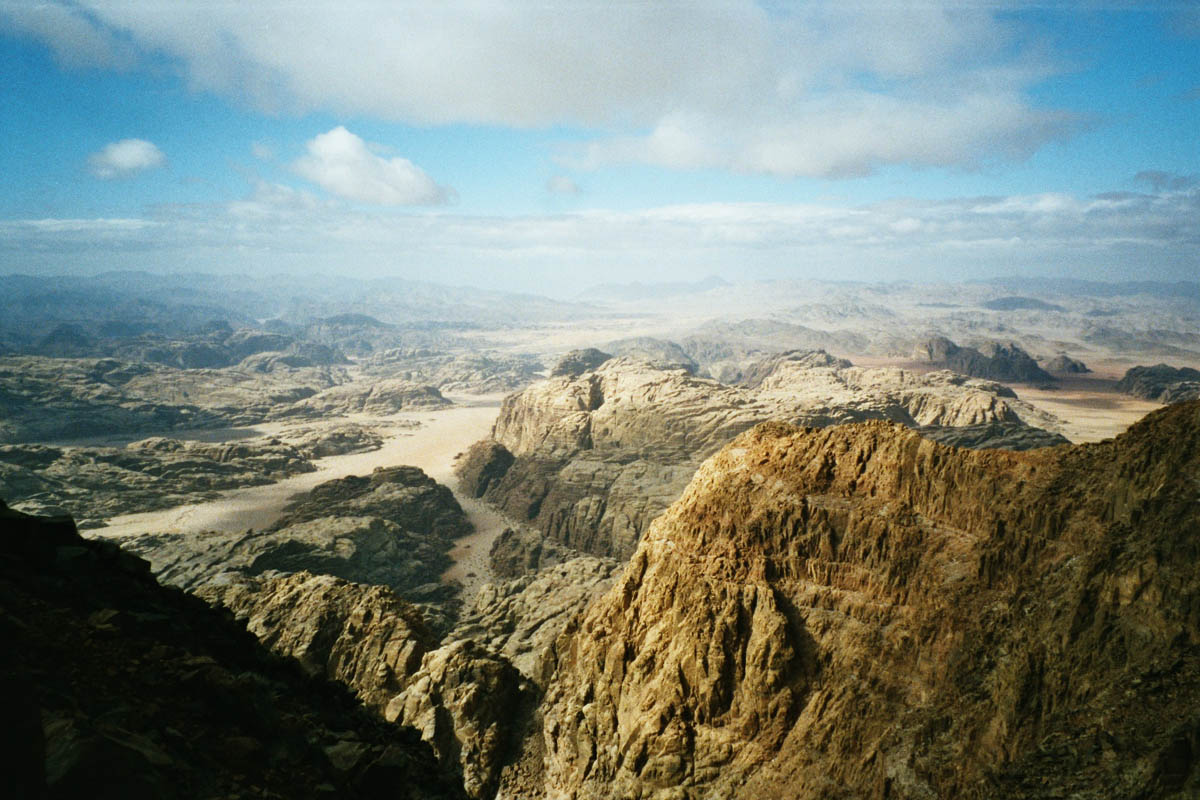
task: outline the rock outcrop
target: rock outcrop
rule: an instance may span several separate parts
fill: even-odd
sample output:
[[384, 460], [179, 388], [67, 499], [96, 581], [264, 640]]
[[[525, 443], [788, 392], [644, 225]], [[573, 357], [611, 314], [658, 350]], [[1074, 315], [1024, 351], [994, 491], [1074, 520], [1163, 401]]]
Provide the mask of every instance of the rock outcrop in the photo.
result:
[[914, 360], [974, 377], [997, 381], [1041, 384], [1053, 382], [1053, 376], [1041, 368], [1027, 352], [1014, 343], [988, 341], [977, 347], [961, 347], [945, 337], [935, 336], [918, 343], [914, 349], [912, 356]]
[[561, 563], [549, 565], [531, 574], [482, 586], [470, 604], [462, 611], [457, 625], [447, 638], [451, 640], [474, 640], [506, 658], [526, 677], [543, 687], [548, 677], [545, 672], [545, 656], [567, 624], [610, 586], [618, 566], [617, 561], [589, 556], [577, 556]]
[[1175, 403], [1200, 397], [1200, 371], [1188, 367], [1175, 368], [1165, 364], [1159, 364], [1152, 366], [1139, 366], [1129, 369], [1115, 387], [1118, 391], [1147, 400], [1164, 403]]
[[[461, 776], [469, 798], [493, 798], [503, 768], [515, 759], [539, 693], [504, 656], [456, 635], [440, 649], [418, 610], [386, 587], [352, 583], [324, 575], [300, 574], [252, 576], [223, 574], [195, 590], [200, 597], [232, 611], [262, 643], [278, 654], [296, 659], [311, 676], [344, 682], [371, 709], [392, 723], [414, 726], [433, 747], [445, 771]], [[536, 642], [544, 648], [563, 627], [562, 620]], [[578, 610], [579, 602], [559, 601], [558, 610]], [[520, 636], [510, 630], [508, 638], [515, 641]]]
[[396, 348], [374, 354], [366, 363], [367, 373], [372, 376], [403, 379], [416, 384], [434, 386], [441, 392], [458, 392], [474, 394], [509, 392], [523, 388], [541, 377], [542, 363], [530, 357], [475, 353], [460, 353], [450, 354], [427, 348]]
[[273, 655], [228, 616], [194, 597], [157, 585], [144, 562], [105, 542], [79, 538], [69, 517], [50, 520], [13, 512], [0, 503], [0, 631], [6, 645], [0, 649], [0, 682], [6, 717], [6, 796], [68, 798], [194, 798], [231, 797], [462, 798], [462, 789], [412, 730], [387, 724], [366, 712], [345, 689], [306, 675], [293, 664]]
[[1044, 369], [1048, 372], [1055, 375], [1077, 375], [1090, 373], [1093, 371], [1086, 366], [1083, 362], [1072, 358], [1064, 354], [1060, 354], [1044, 363]]
[[642, 531], [681, 493], [700, 461], [743, 431], [769, 418], [820, 426], [867, 419], [889, 419], [977, 446], [1005, 443], [1032, 446], [1066, 441], [1030, 425], [1053, 429], [1058, 421], [1020, 401], [1011, 390], [999, 384], [945, 372], [922, 374], [891, 368], [862, 369], [822, 352], [781, 354], [749, 367], [746, 386], [729, 386], [676, 369], [664, 369], [618, 357], [578, 376], [549, 379], [505, 400], [489, 441], [472, 448], [458, 465], [463, 488], [499, 507], [514, 520], [533, 525], [550, 539], [586, 553], [624, 558], [631, 554]]
[[300, 572], [288, 575], [249, 576], [236, 573], [225, 573], [198, 587], [194, 593], [209, 603], [229, 609], [263, 644], [279, 654], [295, 658], [310, 675], [336, 680], [353, 689], [366, 706], [381, 714], [394, 696], [403, 690], [421, 666], [423, 656], [438, 645], [418, 609], [384, 586], [354, 583], [329, 576]]
[[445, 763], [459, 766], [468, 796], [480, 800], [494, 797], [503, 767], [517, 757], [524, 733], [522, 718], [530, 715], [538, 694], [510, 663], [471, 641], [455, 641], [425, 656], [420, 669], [403, 692], [392, 699], [385, 711], [385, 719], [417, 728]]
[[41, 445], [0, 445], [0, 490], [22, 511], [42, 513], [67, 513], [77, 517], [82, 528], [100, 527], [108, 517], [215, 499], [222, 490], [270, 483], [317, 469], [310, 460], [315, 453], [269, 438], [221, 443], [206, 443], [157, 437], [136, 442], [121, 448], [52, 447]]
[[544, 700], [545, 791], [554, 798], [1001, 798], [1185, 798], [1200, 793], [1200, 579], [1195, 475], [1200, 468], [1200, 401], [1157, 411], [1113, 441], [1019, 453], [949, 449], [895, 424], [876, 422], [815, 430], [768, 422], [740, 436], [699, 470], [681, 499], [653, 524], [615, 585], [560, 636], [554, 651], [557, 669]]
[[587, 348], [570, 351], [562, 356], [550, 372], [550, 377], [565, 377], [574, 378], [586, 372], [594, 370], [614, 356], [595, 348]]
[[235, 426], [260, 423], [279, 411], [331, 387], [350, 381], [344, 367], [330, 366], [279, 369], [266, 373], [247, 368], [177, 369], [153, 363], [121, 361], [114, 359], [71, 359], [24, 356], [0, 357], [0, 443], [40, 442], [91, 437], [159, 434], [170, 430]]
[[175, 534], [147, 534], [121, 539], [122, 546], [150, 561], [160, 580], [183, 588], [192, 589], [227, 571], [253, 576], [271, 572], [291, 573], [306, 571], [362, 583], [385, 585], [411, 601], [425, 604], [433, 626], [443, 633], [448, 625], [456, 589], [439, 582], [439, 577], [450, 565], [449, 553], [454, 539], [471, 531], [471, 525], [451, 492], [414, 467], [377, 468], [370, 476], [351, 476], [322, 483], [298, 500], [271, 529], [241, 533], [211, 532], [186, 536]]
[[393, 378], [334, 386], [272, 413], [273, 418], [320, 418], [363, 413], [384, 416], [407, 410], [443, 407], [450, 404], [435, 387], [414, 384], [406, 380]]

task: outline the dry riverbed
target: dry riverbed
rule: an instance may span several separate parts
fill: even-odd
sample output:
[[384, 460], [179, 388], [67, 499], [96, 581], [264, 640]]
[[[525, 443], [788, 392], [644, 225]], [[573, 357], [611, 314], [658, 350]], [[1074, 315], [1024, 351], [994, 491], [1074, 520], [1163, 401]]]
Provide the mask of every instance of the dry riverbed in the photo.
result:
[[[116, 539], [143, 533], [177, 533], [181, 535], [213, 530], [240, 531], [267, 527], [281, 517], [284, 509], [294, 497], [326, 481], [351, 475], [369, 475], [377, 466], [416, 465], [434, 479], [452, 489], [476, 530], [458, 540], [450, 555], [455, 563], [441, 578], [446, 582], [457, 580], [463, 584], [463, 597], [468, 597], [484, 582], [492, 579], [487, 558], [492, 542], [507, 525], [503, 517], [478, 500], [460, 495], [452, 467], [455, 456], [488, 434], [499, 410], [502, 395], [452, 397], [456, 405], [443, 409], [406, 412], [386, 417], [351, 416], [316, 423], [305, 421], [307, 427], [353, 422], [370, 426], [385, 438], [382, 448], [370, 452], [328, 457], [315, 462], [318, 470], [271, 484], [227, 491], [217, 500], [150, 512], [111, 517], [107, 527], [91, 531], [90, 535]], [[234, 436], [279, 434], [288, 423], [269, 423], [239, 430]]]

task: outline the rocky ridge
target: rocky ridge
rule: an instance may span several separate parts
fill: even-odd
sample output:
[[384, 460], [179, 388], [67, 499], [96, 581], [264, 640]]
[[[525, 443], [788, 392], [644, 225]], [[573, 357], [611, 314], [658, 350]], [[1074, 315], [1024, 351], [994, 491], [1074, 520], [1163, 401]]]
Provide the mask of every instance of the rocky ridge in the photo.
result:
[[1007, 387], [946, 372], [923, 374], [891, 368], [863, 369], [822, 352], [780, 354], [748, 368], [746, 386], [732, 386], [623, 358], [608, 360], [593, 371], [547, 380], [506, 399], [489, 440], [471, 447], [457, 467], [463, 489], [498, 506], [514, 520], [532, 525], [552, 540], [587, 553], [624, 558], [631, 554], [641, 533], [683, 490], [700, 461], [743, 431], [768, 418], [821, 426], [868, 419], [888, 419], [979, 447], [1007, 444], [1042, 446], [1066, 441], [1043, 429], [1056, 427], [1056, 419], [1022, 402]]
[[1200, 371], [1187, 367], [1175, 368], [1165, 364], [1151, 366], [1139, 366], [1129, 369], [1117, 384], [1116, 390], [1142, 399], [1165, 403], [1175, 403], [1200, 397]]
[[920, 342], [915, 346], [912, 356], [914, 360], [974, 377], [997, 381], [1041, 384], [1053, 382], [1053, 376], [1041, 368], [1033, 357], [1015, 343], [1008, 342], [986, 341], [978, 347], [961, 347], [946, 337], [935, 336]]
[[370, 476], [351, 476], [322, 483], [296, 501], [270, 529], [244, 532], [214, 532], [185, 536], [170, 533], [138, 535], [121, 539], [122, 546], [149, 561], [160, 581], [191, 590], [227, 571], [253, 577], [271, 572], [290, 573], [305, 571], [342, 578], [349, 581], [386, 586], [412, 602], [421, 603], [435, 629], [443, 633], [450, 625], [456, 605], [454, 587], [441, 584], [438, 577], [450, 566], [449, 552], [454, 539], [471, 531], [471, 525], [451, 492], [414, 467], [377, 468]]
[[1184, 798], [1199, 792], [1200, 578], [1195, 532], [1200, 529], [1194, 474], [1200, 465], [1200, 401], [1155, 412], [1114, 441], [1017, 453], [950, 449], [890, 423], [876, 422], [813, 430], [769, 422], [741, 435], [699, 470], [681, 499], [653, 524], [617, 583], [558, 638], [555, 671], [544, 702], [545, 793], [554, 798], [962, 797]]

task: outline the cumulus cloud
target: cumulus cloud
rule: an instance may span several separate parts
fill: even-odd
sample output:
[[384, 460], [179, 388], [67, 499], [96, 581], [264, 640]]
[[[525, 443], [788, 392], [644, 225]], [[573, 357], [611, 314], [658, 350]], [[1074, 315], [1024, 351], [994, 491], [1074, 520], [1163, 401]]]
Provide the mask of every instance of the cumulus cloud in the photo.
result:
[[[1025, 30], [992, 3], [770, 3], [751, 0], [701, 0], [683, 3], [480, 2], [476, 0], [445, 2], [362, 0], [335, 4], [307, 4], [280, 14], [277, 0], [246, 0], [236, 3], [132, 3], [115, 0], [58, 0], [48, 5], [86, 16], [90, 26], [176, 60], [195, 87], [232, 95], [264, 108], [368, 114], [419, 124], [472, 123], [524, 128], [567, 124], [596, 130], [593, 144], [570, 157], [581, 166], [634, 161], [684, 169], [707, 167], [785, 175], [857, 175], [894, 163], [973, 166], [982, 159], [1022, 157], [1049, 140], [1070, 134], [1072, 121], [1062, 113], [1037, 107], [1028, 90], [1056, 68]], [[46, 25], [39, 35], [58, 48], [66, 35]]]
[[88, 161], [88, 169], [96, 178], [106, 179], [125, 178], [140, 172], [165, 166], [166, 158], [162, 151], [151, 142], [141, 139], [125, 139], [106, 145], [103, 149], [89, 156]]
[[341, 125], [328, 132], [317, 136], [306, 143], [307, 153], [292, 165], [297, 173], [337, 196], [359, 202], [381, 205], [425, 205], [446, 203], [452, 195], [452, 190], [438, 185], [421, 169], [402, 157], [386, 159], [373, 153], [366, 142]]
[[577, 195], [581, 193], [581, 189], [573, 179], [564, 175], [554, 175], [547, 181], [546, 188], [551, 194], [570, 195]]

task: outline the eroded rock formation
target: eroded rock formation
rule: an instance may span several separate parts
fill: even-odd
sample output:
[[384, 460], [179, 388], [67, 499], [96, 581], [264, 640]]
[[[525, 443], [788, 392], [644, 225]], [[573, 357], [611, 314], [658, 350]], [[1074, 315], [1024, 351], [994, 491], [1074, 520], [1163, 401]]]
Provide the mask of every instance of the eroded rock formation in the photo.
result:
[[1139, 366], [1129, 369], [1116, 386], [1117, 390], [1142, 399], [1165, 403], [1179, 402], [1200, 397], [1200, 371], [1188, 367], [1177, 368], [1164, 364], [1158, 364], [1153, 366]]
[[530, 523], [552, 540], [587, 553], [624, 558], [631, 554], [641, 533], [685, 487], [699, 462], [739, 433], [766, 419], [778, 419], [810, 425], [828, 425], [866, 419], [889, 419], [976, 446], [1042, 446], [1066, 440], [1030, 426], [1053, 428], [1058, 421], [1020, 401], [1009, 388], [943, 371], [926, 374], [891, 368], [863, 369], [822, 352], [779, 354], [748, 369], [746, 386], [729, 386], [674, 370], [621, 358], [606, 361], [595, 371], [545, 381], [506, 399], [489, 441], [474, 446], [458, 464], [464, 488], [498, 506], [515, 520]]
[[814, 430], [769, 423], [743, 434], [700, 468], [682, 498], [651, 526], [621, 578], [556, 643], [557, 670], [543, 705], [546, 796], [557, 798], [809, 798], [1192, 797], [1200, 790], [1200, 578], [1195, 474], [1200, 468], [1200, 401], [1157, 411], [1113, 441], [1021, 453], [951, 449], [891, 423], [877, 422]]
[[949, 339], [941, 336], [934, 336], [917, 344], [913, 352], [913, 359], [969, 376], [1005, 382], [1040, 383], [1053, 383], [1053, 376], [1043, 370], [1029, 354], [1015, 343], [991, 341], [981, 344], [978, 348], [960, 346]]

